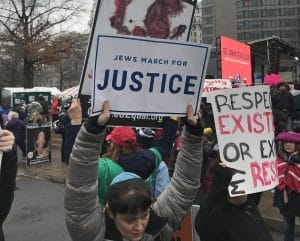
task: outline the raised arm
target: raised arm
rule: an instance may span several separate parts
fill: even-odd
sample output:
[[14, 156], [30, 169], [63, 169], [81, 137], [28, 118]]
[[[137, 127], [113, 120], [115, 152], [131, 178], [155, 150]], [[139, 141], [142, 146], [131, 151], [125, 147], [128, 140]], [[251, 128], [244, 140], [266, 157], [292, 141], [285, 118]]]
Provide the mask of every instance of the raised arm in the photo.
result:
[[[70, 158], [68, 177], [66, 185], [65, 200], [65, 211], [67, 227], [71, 236], [72, 240], [76, 240], [80, 241], [84, 240], [89, 241], [103, 240], [105, 231], [105, 220], [103, 211], [100, 207], [98, 201], [98, 194], [97, 171], [98, 161], [105, 133], [105, 126], [110, 117], [109, 106], [109, 102], [105, 101], [103, 105], [104, 111], [97, 117], [90, 118], [81, 128], [77, 136]], [[70, 112], [77, 111], [80, 106], [79, 102], [73, 102], [70, 108]]]
[[187, 111], [187, 119], [186, 124], [181, 136], [181, 150], [177, 158], [174, 174], [170, 184], [161, 194], [153, 205], [153, 208], [158, 215], [168, 218], [168, 222], [174, 231], [179, 227], [181, 222], [190, 209], [197, 192], [200, 185], [200, 174], [202, 163], [202, 133], [203, 129], [200, 123], [192, 114], [192, 106], [188, 104]]

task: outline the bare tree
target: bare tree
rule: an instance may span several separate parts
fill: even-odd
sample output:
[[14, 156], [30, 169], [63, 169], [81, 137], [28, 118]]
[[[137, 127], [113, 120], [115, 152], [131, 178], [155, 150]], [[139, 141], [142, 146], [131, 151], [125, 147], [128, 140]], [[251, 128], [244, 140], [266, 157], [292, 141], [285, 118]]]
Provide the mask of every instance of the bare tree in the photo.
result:
[[[22, 54], [21, 63], [23, 67], [23, 81], [25, 89], [33, 87], [33, 77], [35, 67], [44, 64], [51, 64], [56, 62], [62, 55], [66, 56], [72, 53], [72, 49], [76, 39], [67, 42], [65, 38], [58, 38], [57, 35], [61, 33], [62, 26], [66, 27], [77, 17], [86, 10], [84, 0], [1, 0], [0, 13], [0, 31], [4, 34], [0, 34], [0, 42], [2, 42], [1, 53], [3, 52], [3, 47], [12, 47], [16, 53]], [[2, 59], [7, 58], [1, 54]]]

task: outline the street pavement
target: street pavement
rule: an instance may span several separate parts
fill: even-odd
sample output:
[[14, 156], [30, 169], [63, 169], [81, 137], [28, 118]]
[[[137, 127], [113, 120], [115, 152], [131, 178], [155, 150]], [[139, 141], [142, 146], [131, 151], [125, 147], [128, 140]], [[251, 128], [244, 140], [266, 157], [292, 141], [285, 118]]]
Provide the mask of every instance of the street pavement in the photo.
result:
[[64, 206], [63, 208], [64, 193], [65, 185], [55, 183], [46, 180], [26, 177], [18, 177], [17, 184], [19, 189], [15, 191], [15, 197], [12, 208], [7, 219], [4, 224], [4, 230], [6, 238], [6, 241], [72, 241], [68, 234], [64, 218]]
[[[19, 176], [17, 182], [18, 189], [15, 193], [15, 199], [11, 210], [7, 219], [4, 224], [4, 229], [7, 241], [71, 241], [65, 224], [63, 202], [65, 185], [49, 181], [49, 180], [26, 177]], [[283, 237], [282, 233], [277, 233], [272, 231], [271, 233], [274, 238], [274, 241], [282, 241]], [[300, 237], [296, 237], [295, 241], [300, 241]]]

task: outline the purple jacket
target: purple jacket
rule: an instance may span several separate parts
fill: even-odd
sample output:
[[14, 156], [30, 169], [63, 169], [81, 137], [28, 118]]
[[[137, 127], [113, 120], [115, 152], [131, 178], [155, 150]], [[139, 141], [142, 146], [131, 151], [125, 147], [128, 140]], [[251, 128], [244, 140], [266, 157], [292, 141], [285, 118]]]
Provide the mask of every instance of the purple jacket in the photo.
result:
[[5, 128], [10, 131], [13, 132], [13, 133], [15, 136], [20, 135], [25, 135], [26, 129], [25, 123], [22, 121], [18, 119], [13, 119], [11, 120], [7, 123]]

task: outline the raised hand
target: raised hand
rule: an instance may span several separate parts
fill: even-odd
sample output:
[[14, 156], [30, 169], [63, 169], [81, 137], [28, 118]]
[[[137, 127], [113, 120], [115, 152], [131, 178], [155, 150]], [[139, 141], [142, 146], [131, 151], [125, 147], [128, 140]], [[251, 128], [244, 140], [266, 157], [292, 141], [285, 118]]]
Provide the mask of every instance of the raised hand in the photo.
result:
[[67, 112], [71, 120], [71, 124], [74, 125], [80, 125], [82, 120], [82, 111], [81, 106], [80, 99], [78, 99], [74, 98], [70, 107]]
[[103, 110], [100, 114], [98, 118], [98, 125], [101, 126], [105, 126], [109, 120], [110, 118], [110, 104], [108, 100], [105, 100], [103, 103]]
[[191, 104], [188, 104], [187, 107], [187, 123], [191, 126], [196, 126], [197, 124], [197, 116], [194, 116], [193, 113], [193, 108]]
[[3, 152], [8, 152], [12, 150], [15, 141], [15, 137], [14, 137], [13, 133], [7, 130], [0, 130], [0, 151]]

